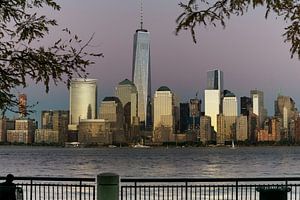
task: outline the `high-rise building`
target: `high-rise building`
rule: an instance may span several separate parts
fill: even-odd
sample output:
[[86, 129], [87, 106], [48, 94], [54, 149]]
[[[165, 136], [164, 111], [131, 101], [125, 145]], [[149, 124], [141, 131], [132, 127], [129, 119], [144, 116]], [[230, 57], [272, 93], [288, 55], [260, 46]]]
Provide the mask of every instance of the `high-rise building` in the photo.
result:
[[20, 94], [19, 97], [19, 114], [21, 118], [26, 116], [27, 114], [27, 95], [25, 94]]
[[219, 91], [223, 92], [223, 72], [221, 70], [217, 70], [217, 69], [215, 70], [211, 70], [207, 72], [207, 88], [205, 89], [212, 90], [221, 90]]
[[247, 116], [246, 116], [240, 115], [242, 116], [237, 117], [236, 126], [236, 140], [239, 141], [246, 141], [248, 138], [248, 120]]
[[99, 118], [102, 119], [106, 120], [111, 123], [111, 128], [114, 132], [115, 131], [123, 130], [123, 120], [124, 112], [121, 101], [120, 101], [118, 97], [105, 97], [102, 101], [100, 107], [100, 113]]
[[223, 113], [224, 116], [238, 116], [238, 112], [237, 97], [233, 93], [228, 90], [225, 90], [224, 92], [224, 96], [222, 101]]
[[[67, 141], [67, 134], [69, 119], [69, 111], [59, 110], [54, 110], [56, 111], [49, 110], [51, 111], [42, 111], [41, 118], [41, 129], [47, 129], [55, 131], [57, 131], [58, 137], [58, 143], [63, 143]], [[39, 130], [41, 135], [46, 134], [57, 133], [55, 132]], [[50, 135], [49, 138], [53, 139]]]
[[216, 132], [218, 131], [217, 124], [217, 115], [220, 114], [220, 110], [221, 94], [220, 90], [205, 90], [205, 115], [211, 117], [211, 124], [213, 128]]
[[119, 83], [115, 89], [115, 96], [119, 98], [121, 102], [123, 107], [125, 107], [126, 104], [131, 102], [131, 94], [136, 91], [136, 87], [135, 86], [130, 80], [126, 79], [120, 82]]
[[215, 139], [213, 133], [211, 129], [211, 121], [210, 117], [206, 116], [201, 116], [200, 119], [200, 128], [199, 132], [200, 140], [203, 144], [205, 144], [209, 142], [215, 141]]
[[217, 123], [218, 127], [218, 131], [216, 134], [216, 140], [217, 144], [222, 144], [231, 143], [233, 139], [235, 142], [236, 138], [236, 121], [237, 117], [235, 116], [224, 116], [223, 114], [219, 114], [217, 118], [218, 122]]
[[205, 100], [205, 115], [211, 117], [211, 124], [216, 132], [218, 128], [217, 123], [217, 115], [221, 113], [222, 109], [221, 105], [221, 101], [223, 94], [223, 84], [224, 86], [223, 79], [223, 72], [220, 70], [212, 70], [207, 72], [207, 85], [204, 96]]
[[297, 108], [295, 107], [295, 103], [293, 99], [291, 98], [292, 97], [279, 95], [277, 98], [277, 99], [274, 104], [275, 108], [275, 116], [280, 117], [282, 118], [283, 122], [282, 127], [286, 129], [290, 128], [289, 127], [289, 124], [291, 119], [295, 119], [298, 114]]
[[241, 109], [240, 114], [244, 116], [249, 116], [250, 111], [251, 113], [252, 107], [252, 99], [249, 97], [244, 96], [240, 98], [241, 107], [239, 108]]
[[263, 125], [264, 121], [267, 116], [267, 112], [265, 108], [264, 107], [264, 94], [263, 92], [256, 89], [255, 90], [251, 90], [250, 93], [252, 101], [252, 103], [253, 113], [257, 115], [258, 117], [258, 124], [261, 128]]
[[10, 130], [14, 130], [15, 128], [15, 120], [11, 120], [5, 117], [4, 117], [0, 119], [0, 142], [7, 142], [7, 131]]
[[190, 129], [192, 130], [199, 129], [200, 120], [201, 110], [201, 100], [196, 97], [197, 98], [190, 99], [190, 105], [189, 103], [190, 109], [189, 107], [190, 115]]
[[140, 29], [138, 29], [134, 35], [133, 52], [133, 58], [132, 79], [137, 89], [138, 100], [137, 103], [137, 111], [140, 122], [143, 128], [148, 128], [152, 125], [151, 100], [151, 79], [150, 56], [150, 33], [145, 29], [143, 29], [143, 24], [141, 20], [141, 25]]
[[30, 144], [34, 141], [35, 125], [35, 121], [31, 119], [19, 119], [15, 120], [15, 129], [13, 130], [8, 130], [7, 133], [7, 141], [13, 143], [21, 143]]
[[97, 88], [96, 79], [84, 79], [79, 78], [71, 80], [70, 91], [70, 107], [69, 128], [74, 130], [75, 129], [76, 130], [80, 120], [83, 119], [95, 119], [97, 116]]
[[189, 103], [180, 103], [180, 132], [182, 133], [186, 132], [189, 128], [190, 120], [190, 111], [189, 107], [190, 109]]
[[119, 98], [122, 104], [124, 111], [124, 118], [125, 124], [124, 129], [127, 133], [128, 132], [130, 128], [133, 121], [132, 117], [137, 117], [137, 107], [136, 109], [137, 103], [137, 90], [135, 86], [130, 80], [126, 79], [119, 83], [115, 90], [115, 96]]
[[158, 138], [169, 138], [169, 137], [173, 132], [174, 134], [175, 123], [174, 125], [175, 120], [174, 113], [174, 96], [170, 89], [166, 86], [162, 86], [155, 92], [154, 99], [154, 128], [153, 126], [154, 132], [154, 138], [156, 138], [156, 141], [162, 141], [162, 140]]

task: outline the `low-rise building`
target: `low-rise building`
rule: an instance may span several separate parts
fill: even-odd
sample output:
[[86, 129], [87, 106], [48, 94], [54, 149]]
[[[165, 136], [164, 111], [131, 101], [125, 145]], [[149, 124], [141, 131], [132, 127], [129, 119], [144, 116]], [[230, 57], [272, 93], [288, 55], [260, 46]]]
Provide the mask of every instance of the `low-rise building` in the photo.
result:
[[90, 144], [105, 145], [112, 144], [112, 136], [111, 123], [106, 120], [102, 119], [88, 119], [84, 120], [80, 120], [78, 128], [78, 142], [86, 144]]

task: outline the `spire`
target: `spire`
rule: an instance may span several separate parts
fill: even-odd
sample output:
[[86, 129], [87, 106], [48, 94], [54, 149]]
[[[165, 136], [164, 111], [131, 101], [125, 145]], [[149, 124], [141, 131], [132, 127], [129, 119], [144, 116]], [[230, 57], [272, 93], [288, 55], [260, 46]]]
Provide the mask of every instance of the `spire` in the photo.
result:
[[140, 27], [142, 31], [143, 27], [143, 0], [140, 0], [140, 7], [141, 5], [140, 10], [140, 26], [142, 27]]

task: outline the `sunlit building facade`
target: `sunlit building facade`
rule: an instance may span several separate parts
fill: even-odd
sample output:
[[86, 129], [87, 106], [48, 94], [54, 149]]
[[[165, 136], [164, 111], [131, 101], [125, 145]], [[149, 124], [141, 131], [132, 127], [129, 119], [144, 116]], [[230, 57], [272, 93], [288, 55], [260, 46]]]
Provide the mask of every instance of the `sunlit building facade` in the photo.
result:
[[80, 120], [83, 119], [95, 119], [97, 115], [97, 86], [96, 79], [85, 79], [77, 78], [79, 79], [74, 79], [71, 81], [70, 90], [70, 117], [69, 126], [72, 125], [78, 125]]
[[154, 99], [154, 124], [153, 122], [154, 128], [153, 126], [154, 132], [154, 138], [156, 138], [156, 141], [166, 141], [174, 131], [175, 126], [174, 121], [175, 123], [174, 108], [174, 96], [170, 89], [166, 86], [162, 86], [155, 92]]

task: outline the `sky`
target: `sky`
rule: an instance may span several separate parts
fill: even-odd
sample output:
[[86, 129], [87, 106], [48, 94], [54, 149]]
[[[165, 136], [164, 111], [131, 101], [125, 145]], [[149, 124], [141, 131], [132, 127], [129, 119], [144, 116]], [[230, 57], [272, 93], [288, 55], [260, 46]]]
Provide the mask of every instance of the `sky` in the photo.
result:
[[[300, 104], [299, 82], [300, 62], [297, 57], [290, 59], [289, 44], [285, 44], [282, 35], [287, 24], [281, 19], [277, 19], [272, 15], [268, 20], [264, 19], [264, 9], [251, 10], [242, 17], [232, 17], [227, 23], [226, 28], [201, 27], [196, 29], [197, 43], [193, 42], [189, 31], [181, 31], [177, 37], [174, 33], [176, 25], [175, 20], [183, 10], [178, 6], [179, 0], [144, 0], [143, 4], [144, 10], [144, 26], [150, 33], [151, 44], [152, 95], [157, 88], [163, 85], [167, 86], [180, 97], [182, 102], [194, 97], [198, 91], [202, 100], [206, 82], [206, 71], [213, 69], [221, 69], [224, 73], [224, 88], [229, 90], [236, 94], [238, 98], [242, 96], [250, 96], [250, 89], [258, 89], [264, 91], [266, 108], [271, 116], [274, 112], [274, 101], [279, 92], [283, 95], [291, 96], [296, 102], [298, 109]], [[44, 8], [40, 12], [58, 20], [59, 26], [51, 30], [49, 36], [40, 44], [47, 45], [47, 41], [62, 37], [61, 30], [67, 27], [74, 33], [78, 34], [83, 40], [87, 40], [94, 32], [93, 42], [93, 51], [104, 53], [104, 58], [95, 59], [95, 65], [89, 67], [90, 77], [98, 79], [98, 106], [104, 97], [114, 95], [114, 88], [118, 83], [126, 78], [131, 79], [133, 47], [133, 35], [140, 24], [140, 0], [62, 0], [57, 2], [63, 7], [59, 12]], [[40, 111], [50, 109], [54, 110], [59, 109], [69, 110], [69, 92], [65, 85], [61, 84], [51, 86], [50, 91], [47, 95], [43, 86], [30, 83], [28, 88], [19, 89], [19, 92], [26, 92], [30, 103], [39, 102], [35, 108], [37, 112], [31, 116], [37, 119], [40, 118]]]

